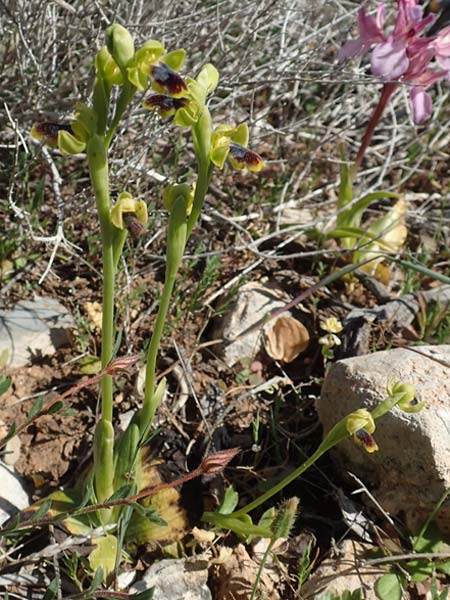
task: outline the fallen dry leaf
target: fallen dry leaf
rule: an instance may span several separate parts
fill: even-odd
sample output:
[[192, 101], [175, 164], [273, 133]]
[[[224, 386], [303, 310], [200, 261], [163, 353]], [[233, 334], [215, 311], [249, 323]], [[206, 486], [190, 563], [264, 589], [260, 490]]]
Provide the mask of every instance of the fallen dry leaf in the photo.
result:
[[287, 363], [292, 362], [297, 356], [308, 348], [310, 339], [308, 331], [302, 323], [293, 317], [283, 315], [276, 320], [272, 328], [265, 335], [265, 347], [268, 354], [271, 358]]

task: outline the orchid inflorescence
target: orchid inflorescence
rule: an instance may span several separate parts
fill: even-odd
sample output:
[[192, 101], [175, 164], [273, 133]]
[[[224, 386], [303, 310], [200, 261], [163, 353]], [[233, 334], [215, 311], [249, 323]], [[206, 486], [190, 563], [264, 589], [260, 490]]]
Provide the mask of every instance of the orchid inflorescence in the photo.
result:
[[[164, 378], [156, 382], [157, 357], [174, 285], [188, 239], [200, 215], [214, 167], [223, 168], [227, 159], [234, 168], [260, 172], [264, 165], [262, 158], [248, 147], [249, 132], [246, 124], [213, 126], [207, 100], [219, 83], [219, 73], [212, 64], [205, 64], [195, 78], [183, 77], [179, 73], [187, 55], [183, 48], [168, 52], [159, 40], [147, 40], [137, 51], [129, 31], [116, 23], [107, 30], [106, 44], [97, 54], [94, 61], [95, 76], [91, 103], [77, 102], [71, 123], [42, 122], [33, 125], [31, 136], [59, 150], [64, 154], [86, 153], [90, 176], [95, 195], [102, 239], [103, 273], [101, 409], [94, 436], [94, 462], [92, 472], [92, 502], [100, 508], [96, 511], [98, 520], [103, 525], [116, 522], [120, 514], [115, 503], [108, 502], [118, 490], [127, 485], [131, 494], [138, 498], [142, 479], [141, 449], [149, 435], [154, 416], [165, 395], [166, 382]], [[111, 201], [109, 187], [108, 151], [120, 120], [137, 92], [145, 92], [143, 107], [178, 126], [190, 129], [197, 163], [197, 178], [191, 183], [170, 183], [161, 196], [169, 215], [167, 234], [165, 279], [157, 314], [148, 348], [143, 406], [135, 414], [124, 433], [116, 441], [113, 423], [114, 400], [113, 371], [107, 369], [113, 359], [116, 336], [114, 313], [115, 278], [126, 237], [138, 238], [144, 233], [148, 218], [146, 201], [134, 198], [128, 191], [121, 191], [115, 202]], [[235, 454], [235, 450], [220, 453], [202, 463], [204, 472], [218, 473]]]
[[432, 113], [432, 100], [425, 88], [442, 79], [449, 79], [450, 67], [450, 25], [435, 34], [427, 37], [427, 31], [436, 18], [434, 14], [423, 16], [424, 7], [419, 4], [419, 0], [397, 0], [397, 12], [394, 27], [390, 33], [385, 33], [384, 24], [386, 8], [385, 3], [378, 3], [375, 15], [369, 15], [363, 5], [359, 10], [359, 38], [349, 41], [342, 47], [338, 58], [342, 60], [364, 54], [371, 50], [371, 67], [373, 74], [384, 82], [399, 82], [408, 84], [409, 93], [412, 105], [414, 122], [418, 125], [429, 119]]

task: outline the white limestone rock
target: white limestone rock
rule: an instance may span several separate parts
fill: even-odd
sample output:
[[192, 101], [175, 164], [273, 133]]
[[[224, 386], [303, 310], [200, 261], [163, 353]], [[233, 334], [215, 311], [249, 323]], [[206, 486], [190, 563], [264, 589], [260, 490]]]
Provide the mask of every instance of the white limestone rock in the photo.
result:
[[0, 310], [0, 355], [6, 351], [8, 356], [7, 363], [8, 367], [19, 367], [28, 364], [34, 354], [45, 356], [53, 354], [57, 348], [70, 342], [67, 329], [74, 326], [73, 318], [58, 301], [52, 298], [36, 297], [32, 300], [19, 301], [15, 306], [8, 310]]
[[208, 561], [201, 558], [201, 555], [191, 559], [167, 559], [154, 563], [145, 573], [142, 579], [134, 584], [129, 590], [130, 593], [135, 593], [142, 592], [151, 588], [154, 588], [153, 600], [212, 600], [212, 595], [207, 585], [208, 575]]

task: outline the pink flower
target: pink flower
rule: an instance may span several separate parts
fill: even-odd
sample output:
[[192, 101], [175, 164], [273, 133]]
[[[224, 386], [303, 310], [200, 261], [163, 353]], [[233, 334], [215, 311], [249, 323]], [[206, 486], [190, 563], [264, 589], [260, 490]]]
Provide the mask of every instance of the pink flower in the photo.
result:
[[[425, 91], [428, 86], [448, 76], [450, 65], [450, 27], [440, 32], [437, 37], [419, 37], [436, 17], [431, 14], [423, 18], [423, 7], [417, 4], [419, 0], [397, 0], [397, 13], [394, 27], [391, 33], [387, 35], [383, 31], [384, 21], [384, 4], [378, 4], [376, 15], [368, 15], [362, 6], [359, 12], [359, 38], [346, 42], [339, 54], [339, 60], [367, 53], [372, 47], [371, 66], [373, 74], [386, 82], [408, 83], [414, 121], [418, 124], [427, 120], [432, 115], [432, 103], [430, 95]], [[435, 69], [429, 65], [434, 60], [443, 69]]]

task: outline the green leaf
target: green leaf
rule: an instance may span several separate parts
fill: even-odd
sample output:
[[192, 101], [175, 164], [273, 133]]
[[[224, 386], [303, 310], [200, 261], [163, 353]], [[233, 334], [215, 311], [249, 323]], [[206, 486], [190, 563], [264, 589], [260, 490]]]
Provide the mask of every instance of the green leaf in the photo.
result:
[[0, 376], [0, 395], [4, 394], [9, 388], [11, 384], [11, 378], [3, 376]]
[[51, 508], [52, 502], [50, 499], [46, 499], [48, 500], [43, 501], [38, 510], [32, 515], [31, 520], [35, 521], [45, 516]]
[[83, 357], [80, 361], [81, 366], [80, 369], [81, 373], [87, 375], [93, 375], [97, 374], [101, 371], [102, 367], [101, 359], [96, 356], [90, 355]]
[[39, 181], [35, 191], [31, 205], [31, 212], [35, 212], [40, 206], [42, 199], [44, 187], [45, 185], [46, 177], [44, 174]]
[[98, 539], [94, 539], [95, 548], [89, 556], [89, 561], [91, 568], [97, 571], [101, 569], [103, 573], [103, 580], [105, 581], [109, 574], [113, 573], [116, 560], [117, 544], [117, 538], [113, 535], [106, 535]]
[[129, 595], [129, 599], [132, 600], [152, 600], [154, 592], [154, 588], [149, 588], [151, 589], [135, 594]]
[[36, 401], [33, 404], [30, 410], [29, 411], [27, 418], [29, 420], [33, 419], [36, 415], [40, 413], [43, 405], [43, 397], [38, 397]]
[[379, 578], [375, 583], [374, 589], [377, 597], [380, 600], [401, 600], [402, 596], [402, 587], [398, 578], [395, 574], [386, 574]]
[[217, 510], [221, 514], [225, 514], [223, 515], [231, 514], [237, 506], [239, 499], [239, 495], [234, 489], [231, 484], [226, 490], [221, 504]]
[[53, 600], [53, 598], [57, 597], [58, 592], [60, 584], [60, 580], [59, 577], [55, 577], [50, 583], [48, 587], [46, 592], [43, 597], [43, 600]]
[[164, 56], [162, 60], [168, 67], [174, 71], [179, 71], [183, 64], [186, 56], [186, 51], [183, 49], [178, 49], [168, 53]]
[[[396, 199], [400, 198], [400, 194], [386, 191], [380, 191], [368, 194], [367, 194], [361, 198], [350, 207], [347, 209], [339, 213], [337, 217], [337, 222], [338, 226], [354, 226], [359, 227], [364, 210], [376, 201], [387, 198], [392, 198]], [[340, 207], [338, 201], [338, 208]]]
[[57, 401], [51, 406], [49, 408], [46, 412], [46, 414], [54, 414], [59, 411], [64, 407], [64, 403], [61, 401]]
[[109, 502], [126, 498], [130, 495], [131, 495], [131, 491], [133, 486], [130, 484], [126, 484], [117, 489], [106, 502]]
[[94, 576], [87, 592], [92, 592], [96, 590], [102, 582], [104, 577], [102, 567], [98, 567], [95, 572]]
[[17, 427], [15, 422], [12, 422], [9, 428], [9, 430], [5, 438], [4, 437], [4, 442], [8, 441], [10, 439], [15, 435]]

